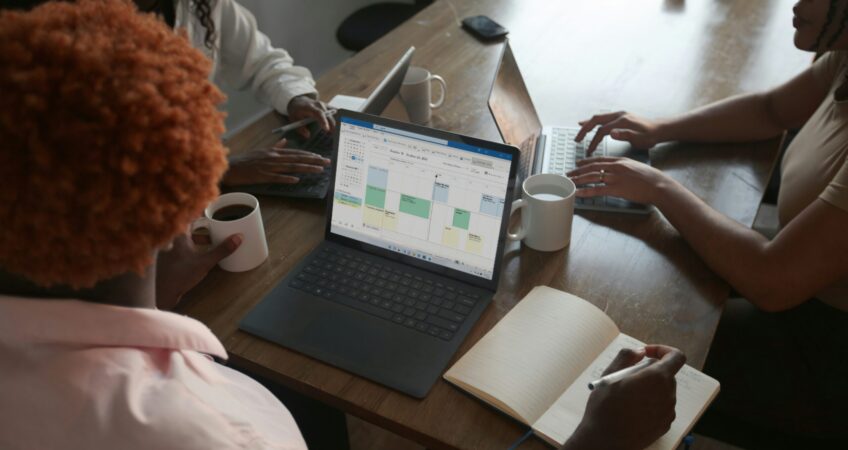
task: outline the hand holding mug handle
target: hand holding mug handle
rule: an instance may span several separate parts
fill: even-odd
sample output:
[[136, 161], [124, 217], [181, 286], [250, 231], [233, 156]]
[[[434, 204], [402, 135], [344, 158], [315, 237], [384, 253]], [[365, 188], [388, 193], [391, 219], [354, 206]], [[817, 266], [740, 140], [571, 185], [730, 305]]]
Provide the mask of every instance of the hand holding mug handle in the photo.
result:
[[194, 220], [191, 224], [189, 228], [190, 234], [194, 235], [197, 230], [205, 228], [205, 229], [209, 230], [211, 236], [211, 220], [204, 215]]
[[[525, 238], [527, 234], [527, 227], [525, 227], [521, 224], [519, 224], [519, 229], [514, 233], [507, 233], [508, 240], [513, 241], [519, 241]], [[511, 206], [510, 217], [519, 209], [520, 209], [529, 205], [524, 199], [518, 199], [513, 202]]]
[[438, 75], [433, 74], [430, 78], [430, 81], [436, 80], [440, 84], [442, 89], [440, 98], [434, 103], [429, 104], [430, 108], [436, 108], [440, 107], [444, 103], [446, 96], [447, 87], [446, 83], [444, 79]]

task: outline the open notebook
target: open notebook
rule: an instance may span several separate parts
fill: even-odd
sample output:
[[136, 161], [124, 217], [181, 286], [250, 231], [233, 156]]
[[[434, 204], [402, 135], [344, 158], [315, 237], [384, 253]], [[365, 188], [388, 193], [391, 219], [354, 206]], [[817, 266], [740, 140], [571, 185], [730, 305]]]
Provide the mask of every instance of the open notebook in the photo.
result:
[[[588, 383], [600, 377], [621, 348], [638, 348], [646, 344], [620, 332], [612, 320], [592, 304], [573, 295], [543, 286], [535, 288], [445, 374], [445, 379], [532, 428], [534, 433], [553, 445], [562, 445], [575, 430], [582, 418], [589, 395]], [[675, 449], [719, 391], [719, 383], [686, 364], [677, 375], [677, 393], [676, 418], [669, 431], [648, 448], [653, 449]]]

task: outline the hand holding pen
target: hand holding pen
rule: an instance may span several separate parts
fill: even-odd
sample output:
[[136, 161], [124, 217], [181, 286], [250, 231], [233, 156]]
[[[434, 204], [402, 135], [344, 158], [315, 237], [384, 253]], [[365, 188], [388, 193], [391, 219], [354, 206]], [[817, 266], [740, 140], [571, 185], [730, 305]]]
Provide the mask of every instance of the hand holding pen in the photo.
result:
[[[603, 374], [608, 380], [600, 383], [590, 394], [582, 422], [564, 448], [642, 449], [646, 447], [668, 431], [675, 417], [676, 391], [675, 375], [685, 363], [685, 357], [682, 352], [671, 347], [659, 345], [650, 345], [636, 350], [622, 349]], [[640, 368], [627, 371], [623, 376], [615, 373], [635, 365], [649, 357], [653, 362], [641, 363]]]
[[609, 368], [605, 371], [605, 375], [598, 379], [589, 383], [588, 387], [591, 390], [612, 384], [621, 380], [633, 374], [657, 361], [656, 359], [650, 357], [646, 357], [634, 365], [633, 365], [611, 373], [609, 373]]
[[303, 138], [308, 138], [310, 135], [307, 125], [317, 121], [325, 132], [332, 132], [336, 124], [333, 116], [336, 111], [330, 109], [322, 102], [307, 95], [302, 95], [292, 99], [289, 103], [287, 108], [288, 116], [291, 122], [285, 126], [272, 130], [272, 133], [283, 135], [288, 132], [296, 129]]

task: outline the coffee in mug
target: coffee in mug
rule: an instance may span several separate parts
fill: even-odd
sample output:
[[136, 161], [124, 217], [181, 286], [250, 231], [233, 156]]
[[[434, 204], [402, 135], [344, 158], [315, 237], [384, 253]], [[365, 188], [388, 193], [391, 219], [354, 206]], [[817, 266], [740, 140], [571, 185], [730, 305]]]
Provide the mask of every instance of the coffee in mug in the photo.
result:
[[240, 219], [250, 214], [255, 209], [251, 206], [243, 205], [235, 205], [225, 206], [215, 211], [212, 216], [213, 220], [224, 221], [232, 221]]
[[262, 264], [268, 258], [268, 248], [258, 200], [250, 194], [234, 192], [222, 195], [205, 209], [204, 216], [196, 220], [192, 225], [192, 229], [205, 228], [209, 229], [212, 245], [218, 245], [230, 236], [236, 234], [242, 234], [242, 244], [229, 256], [220, 261], [218, 265], [224, 270], [238, 272], [250, 270]]

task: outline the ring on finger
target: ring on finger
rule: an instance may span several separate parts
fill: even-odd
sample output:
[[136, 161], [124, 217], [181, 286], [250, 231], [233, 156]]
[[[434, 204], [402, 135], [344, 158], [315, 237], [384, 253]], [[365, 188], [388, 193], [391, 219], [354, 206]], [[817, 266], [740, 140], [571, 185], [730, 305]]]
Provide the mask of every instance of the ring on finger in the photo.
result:
[[600, 170], [600, 175], [599, 179], [602, 183], [604, 182], [605, 174], [605, 170], [603, 169]]

